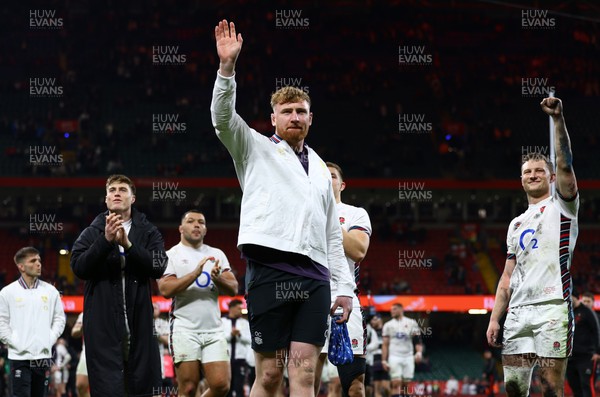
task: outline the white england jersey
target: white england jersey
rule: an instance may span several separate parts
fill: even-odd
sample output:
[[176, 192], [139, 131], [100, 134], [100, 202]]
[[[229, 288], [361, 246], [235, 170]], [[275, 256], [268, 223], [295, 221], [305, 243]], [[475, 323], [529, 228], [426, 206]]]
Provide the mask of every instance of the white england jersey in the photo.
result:
[[511, 294], [509, 307], [513, 307], [557, 300], [570, 301], [571, 283], [570, 266], [578, 232], [577, 214], [579, 206], [579, 194], [571, 201], [565, 201], [557, 194], [535, 204], [530, 204], [526, 211], [511, 222], [507, 234], [507, 259], [516, 259], [516, 264], [510, 280], [510, 286]]
[[[218, 305], [218, 290], [211, 278], [210, 274], [215, 262], [209, 260], [205, 264], [201, 275], [185, 290], [173, 297], [170, 318], [172, 332], [184, 331], [191, 332], [213, 332], [222, 331], [221, 315]], [[201, 259], [208, 257], [213, 257], [220, 260], [219, 264], [223, 272], [231, 270], [230, 265], [224, 253], [220, 250], [204, 244], [198, 249], [183, 245], [181, 242], [166, 252], [168, 257], [168, 264], [163, 276], [172, 275], [182, 277], [191, 272], [196, 268]]]
[[420, 335], [420, 330], [417, 322], [413, 319], [404, 316], [399, 320], [393, 318], [384, 324], [382, 333], [383, 337], [389, 337], [388, 359], [393, 356], [398, 357], [412, 356], [414, 353], [414, 348], [412, 340], [413, 337]]
[[[370, 238], [372, 231], [370, 219], [367, 213], [363, 208], [357, 207], [340, 202], [341, 203], [337, 203], [337, 211], [341, 227], [347, 231], [356, 230], [360, 230], [366, 233]], [[359, 284], [359, 264], [357, 264], [347, 256], [346, 257], [351, 274], [353, 274], [357, 285]], [[331, 284], [331, 288], [332, 302], [337, 296], [337, 285], [332, 283]], [[355, 294], [353, 301], [353, 307], [360, 307], [360, 303], [357, 296]]]

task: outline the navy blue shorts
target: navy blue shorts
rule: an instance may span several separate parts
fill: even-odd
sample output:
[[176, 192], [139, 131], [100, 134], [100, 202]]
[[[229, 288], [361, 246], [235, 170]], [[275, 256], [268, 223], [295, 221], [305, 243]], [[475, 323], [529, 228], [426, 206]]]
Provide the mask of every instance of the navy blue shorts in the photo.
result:
[[330, 309], [330, 282], [317, 280], [293, 274], [259, 264], [248, 259], [246, 278], [246, 297], [253, 350], [261, 352], [271, 352], [288, 347], [292, 341], [306, 343], [318, 346], [324, 345], [328, 328], [328, 316]]

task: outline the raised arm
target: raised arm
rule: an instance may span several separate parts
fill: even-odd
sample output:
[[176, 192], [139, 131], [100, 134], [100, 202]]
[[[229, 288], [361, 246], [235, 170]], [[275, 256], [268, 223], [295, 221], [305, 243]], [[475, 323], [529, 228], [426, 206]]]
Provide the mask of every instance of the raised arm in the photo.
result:
[[492, 312], [486, 336], [489, 345], [495, 347], [501, 347], [501, 341], [497, 340], [499, 335], [500, 327], [499, 323], [500, 319], [506, 310], [509, 303], [511, 294], [510, 289], [510, 279], [516, 265], [516, 259], [512, 258], [506, 260], [505, 267], [497, 288], [494, 306]]
[[243, 40], [241, 34], [236, 35], [234, 23], [223, 20], [215, 27], [215, 37], [220, 66], [215, 83], [211, 105], [211, 119], [218, 137], [228, 150], [236, 164], [243, 164], [249, 153], [255, 135], [261, 135], [253, 132], [247, 124], [235, 111], [236, 94], [235, 69], [236, 60], [241, 50]]
[[215, 34], [217, 53], [219, 57], [220, 63], [219, 73], [224, 77], [232, 77], [235, 71], [235, 64], [241, 50], [243, 41], [241, 33], [236, 34], [235, 25], [233, 22], [228, 23], [227, 20], [221, 20], [215, 28]]
[[578, 191], [577, 184], [572, 162], [573, 159], [572, 154], [570, 140], [563, 115], [562, 101], [558, 98], [549, 97], [544, 99], [540, 104], [544, 112], [551, 116], [554, 122], [555, 127], [554, 132], [555, 139], [556, 167], [556, 184], [557, 190], [566, 201], [574, 198]]

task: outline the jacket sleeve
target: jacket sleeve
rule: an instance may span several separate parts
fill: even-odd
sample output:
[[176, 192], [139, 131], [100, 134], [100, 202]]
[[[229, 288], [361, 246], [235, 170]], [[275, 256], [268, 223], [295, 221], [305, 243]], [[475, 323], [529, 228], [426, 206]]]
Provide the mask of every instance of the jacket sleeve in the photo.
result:
[[379, 345], [379, 339], [375, 330], [371, 328], [369, 331], [370, 339], [370, 340], [366, 347], [367, 352], [373, 352], [378, 349]]
[[94, 237], [94, 230], [91, 226], [84, 230], [76, 241], [73, 246], [72, 254], [70, 262], [73, 271], [77, 277], [83, 280], [90, 280], [96, 278], [102, 266], [105, 266], [105, 261], [113, 248], [114, 250], [114, 245], [107, 241], [103, 233], [99, 233], [98, 236]]
[[163, 237], [155, 226], [152, 226], [148, 233], [146, 248], [134, 242], [126, 256], [127, 263], [132, 263], [136, 269], [136, 273], [140, 273], [151, 278], [157, 279], [161, 278], [167, 266], [168, 258], [165, 251]]
[[9, 299], [6, 295], [5, 291], [0, 291], [0, 342], [12, 346], [11, 335], [12, 337], [12, 330], [10, 326], [10, 316]]
[[356, 288], [354, 280], [349, 268], [343, 249], [343, 240], [338, 213], [332, 189], [330, 185], [330, 192], [328, 201], [326, 233], [327, 231], [327, 258], [331, 276], [331, 281], [337, 285], [337, 296], [347, 296], [352, 297]]
[[53, 346], [64, 331], [66, 321], [65, 316], [64, 310], [60, 296], [59, 292], [55, 290], [55, 299], [54, 306], [52, 323], [51, 328], [51, 342]]
[[232, 327], [231, 320], [226, 316], [222, 317], [223, 331], [225, 335], [225, 339], [227, 343], [231, 343], [231, 331]]
[[233, 76], [229, 77], [224, 77], [217, 73], [217, 78], [214, 86], [211, 107], [211, 117], [217, 136], [225, 146], [236, 163], [243, 163], [248, 156], [253, 140], [257, 138], [260, 134], [252, 130], [247, 124], [235, 111], [236, 89], [236, 83]]
[[249, 323], [247, 321], [243, 321], [241, 325], [240, 330], [240, 340], [239, 338], [240, 343], [244, 344], [245, 345], [250, 345], [251, 343], [251, 332], [249, 327]]

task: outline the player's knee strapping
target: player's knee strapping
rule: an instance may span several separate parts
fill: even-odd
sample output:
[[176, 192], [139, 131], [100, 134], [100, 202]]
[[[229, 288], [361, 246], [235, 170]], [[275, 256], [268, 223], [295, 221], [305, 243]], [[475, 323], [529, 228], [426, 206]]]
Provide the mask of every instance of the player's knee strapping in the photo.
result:
[[337, 367], [338, 372], [342, 389], [343, 396], [346, 397], [349, 395], [349, 390], [353, 380], [366, 372], [366, 358], [360, 358], [355, 356], [352, 363], [338, 366]]
[[529, 395], [529, 391], [533, 369], [534, 368], [528, 367], [508, 366], [504, 366], [504, 370], [505, 386], [508, 397], [526, 397]]

